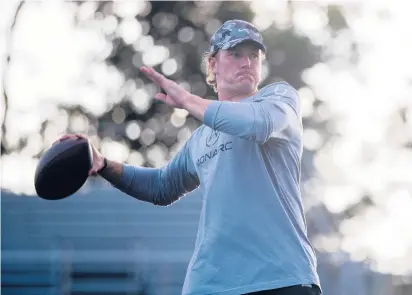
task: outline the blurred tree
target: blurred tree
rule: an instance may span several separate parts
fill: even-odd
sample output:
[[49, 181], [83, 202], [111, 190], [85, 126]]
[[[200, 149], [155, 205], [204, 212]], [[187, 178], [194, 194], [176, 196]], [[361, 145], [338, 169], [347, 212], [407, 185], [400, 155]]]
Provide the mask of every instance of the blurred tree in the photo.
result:
[[[137, 111], [130, 91], [123, 91], [118, 102], [113, 104], [109, 111], [101, 116], [96, 117], [80, 105], [76, 106], [60, 105], [59, 107], [67, 112], [70, 118], [76, 113], [86, 117], [91, 129], [95, 130], [100, 138], [110, 138], [124, 142], [133, 150], [140, 150], [145, 158], [145, 150], [151, 145], [159, 144], [167, 149], [172, 149], [177, 142], [179, 131], [187, 127], [191, 132], [201, 124], [190, 115], [183, 120], [184, 124], [172, 124], [171, 119], [174, 110], [163, 104], [151, 100], [157, 88], [139, 73], [138, 67], [145, 63], [145, 52], [139, 49], [136, 43], [125, 42], [125, 38], [119, 32], [119, 28], [124, 20], [132, 17], [138, 22], [141, 32], [138, 40], [146, 39], [150, 46], [163, 46], [167, 48], [169, 61], [174, 58], [176, 69], [168, 74], [170, 78], [185, 85], [193, 93], [206, 98], [215, 99], [214, 90], [206, 84], [202, 62], [202, 56], [206, 52], [211, 35], [227, 19], [242, 19], [252, 22], [254, 15], [249, 2], [237, 1], [226, 1], [220, 2], [210, 1], [161, 1], [139, 2], [142, 6], [134, 12], [119, 11], [118, 3], [107, 1], [98, 1], [90, 19], [82, 20], [77, 15], [75, 16], [78, 26], [97, 20], [115, 19], [116, 29], [104, 35], [112, 44], [111, 51], [103, 62], [119, 71], [126, 82], [123, 89], [133, 84], [138, 89], [144, 89], [150, 97], [149, 107], [143, 111]], [[285, 80], [298, 89], [304, 85], [301, 78], [302, 71], [320, 61], [320, 50], [305, 37], [299, 36], [292, 29], [282, 30], [273, 25], [263, 32], [267, 48], [267, 74], [262, 85], [279, 80]], [[154, 132], [155, 140], [142, 141], [142, 136], [136, 140], [127, 136], [126, 127], [132, 122], [139, 122], [141, 131], [147, 128]], [[27, 142], [23, 137], [17, 146], [9, 147], [4, 136], [2, 137], [1, 152], [5, 154], [23, 149]], [[11, 29], [12, 33], [18, 14], [24, 2], [20, 2]], [[164, 72], [165, 62], [153, 65], [156, 69]], [[41, 133], [42, 137], [49, 124], [49, 120], [42, 123]], [[86, 1], [77, 1], [78, 14]], [[3, 135], [7, 134], [5, 119], [2, 125]], [[150, 166], [155, 165], [146, 158], [143, 165]], [[7, 93], [5, 89], [4, 95], [7, 108]], [[69, 126], [67, 132], [76, 132]], [[7, 61], [11, 59], [9, 54]]]
[[[20, 1], [17, 6], [12, 21], [7, 37], [7, 41], [8, 46], [6, 50], [5, 59], [5, 66], [3, 70], [3, 78], [2, 83], [4, 104], [4, 108], [2, 116], [1, 129], [2, 136], [1, 141], [1, 151], [0, 151], [2, 155], [11, 151], [7, 147], [7, 143], [5, 139], [6, 127], [7, 114], [9, 103], [9, 99], [6, 88], [7, 70], [11, 60], [11, 52], [10, 47], [12, 43], [13, 31], [17, 21], [20, 12], [25, 2], [24, 1]], [[20, 149], [24, 144], [24, 139], [21, 140]]]

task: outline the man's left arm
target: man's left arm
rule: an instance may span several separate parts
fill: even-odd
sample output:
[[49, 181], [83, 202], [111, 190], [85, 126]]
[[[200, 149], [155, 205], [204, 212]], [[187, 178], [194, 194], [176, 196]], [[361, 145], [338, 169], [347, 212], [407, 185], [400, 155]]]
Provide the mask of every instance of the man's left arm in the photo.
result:
[[295, 89], [286, 83], [275, 83], [264, 88], [254, 102], [231, 102], [209, 101], [196, 96], [191, 96], [184, 105], [185, 109], [189, 111], [194, 116], [203, 121], [205, 125], [225, 133], [262, 143], [282, 132], [289, 124], [297, 124], [300, 118], [299, 103], [299, 97]]
[[287, 126], [293, 122], [298, 125], [299, 113], [299, 98], [297, 93], [288, 83], [277, 83], [271, 84], [260, 91], [255, 101], [251, 102], [246, 102], [210, 101], [190, 93], [175, 82], [165, 77], [151, 68], [145, 67], [141, 67], [141, 71], [151, 80], [157, 85], [165, 90], [166, 94], [162, 93], [156, 93], [155, 98], [173, 107], [186, 109], [192, 115], [213, 129], [229, 134], [261, 143], [263, 143], [283, 131]]

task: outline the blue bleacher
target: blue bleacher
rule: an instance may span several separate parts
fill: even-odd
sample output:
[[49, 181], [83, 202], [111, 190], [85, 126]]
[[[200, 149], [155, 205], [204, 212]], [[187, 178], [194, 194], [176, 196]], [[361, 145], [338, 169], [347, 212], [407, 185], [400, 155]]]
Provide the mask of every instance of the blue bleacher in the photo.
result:
[[174, 294], [180, 294], [186, 270], [194, 246], [201, 205], [201, 197], [198, 191], [192, 192], [171, 206], [161, 207], [139, 201], [112, 188], [97, 188], [87, 191], [83, 190], [67, 199], [56, 201], [47, 201], [34, 196], [24, 196], [2, 191], [1, 201], [2, 205], [2, 294], [106, 294]]

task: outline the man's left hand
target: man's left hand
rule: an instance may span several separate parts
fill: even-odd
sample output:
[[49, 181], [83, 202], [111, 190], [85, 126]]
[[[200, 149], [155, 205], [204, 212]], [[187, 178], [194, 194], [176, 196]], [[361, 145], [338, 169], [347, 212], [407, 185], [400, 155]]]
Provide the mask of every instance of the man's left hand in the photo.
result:
[[157, 93], [154, 98], [176, 108], [184, 108], [184, 103], [191, 97], [191, 93], [175, 82], [167, 78], [153, 69], [145, 66], [141, 66], [140, 70], [146, 77], [152, 81], [159, 87], [163, 89], [167, 93], [165, 94], [161, 93]]
[[205, 112], [207, 108], [211, 101], [202, 98], [198, 96], [192, 94], [172, 80], [168, 79], [163, 75], [159, 73], [152, 68], [142, 66], [140, 69], [143, 74], [166, 92], [167, 94], [157, 93], [154, 98], [176, 108], [186, 109], [191, 115], [202, 121], [203, 121]]

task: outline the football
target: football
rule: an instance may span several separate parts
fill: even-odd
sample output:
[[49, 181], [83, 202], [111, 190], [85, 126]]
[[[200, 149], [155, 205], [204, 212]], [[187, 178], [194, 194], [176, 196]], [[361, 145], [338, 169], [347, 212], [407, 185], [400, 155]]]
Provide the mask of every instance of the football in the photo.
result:
[[92, 166], [92, 149], [87, 139], [79, 138], [66, 138], [52, 145], [41, 157], [36, 168], [34, 182], [37, 195], [41, 198], [49, 200], [57, 200], [65, 198], [73, 194], [83, 186], [88, 177], [88, 173]]

